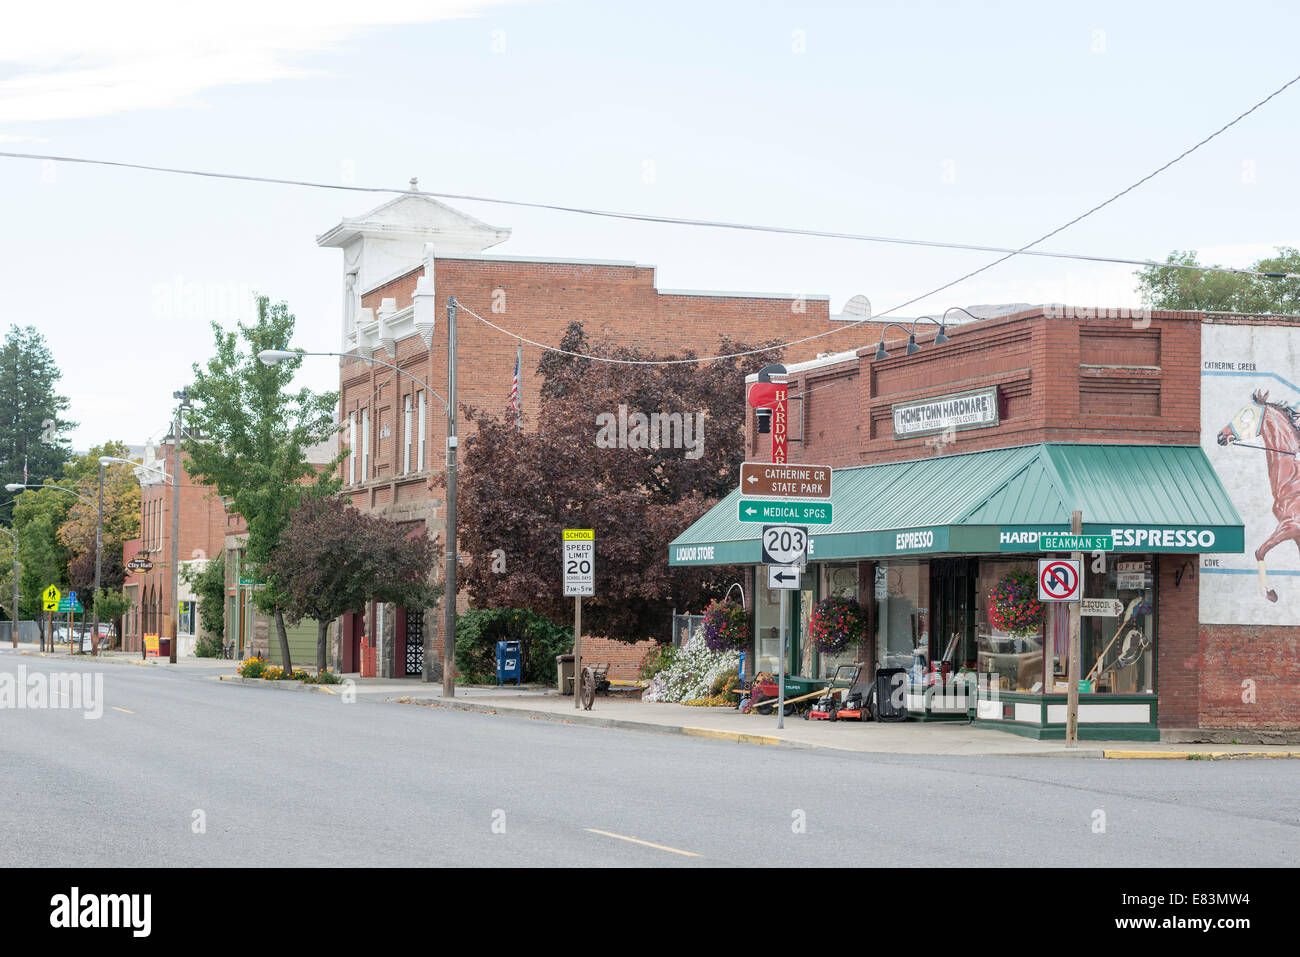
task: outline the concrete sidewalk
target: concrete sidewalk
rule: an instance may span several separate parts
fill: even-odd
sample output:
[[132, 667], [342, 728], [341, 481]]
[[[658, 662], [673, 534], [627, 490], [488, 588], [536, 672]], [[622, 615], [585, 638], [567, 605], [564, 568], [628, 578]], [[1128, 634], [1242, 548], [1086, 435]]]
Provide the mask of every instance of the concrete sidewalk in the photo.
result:
[[882, 754], [1123, 758], [1174, 758], [1283, 757], [1300, 758], [1300, 750], [1288, 746], [1218, 745], [1082, 741], [1077, 748], [1066, 748], [1061, 742], [1041, 741], [1001, 731], [974, 728], [963, 722], [898, 723], [809, 721], [799, 717], [786, 717], [783, 730], [776, 727], [777, 716], [743, 715], [733, 709], [692, 707], [674, 704], [644, 702], [634, 697], [598, 697], [592, 711], [574, 710], [572, 698], [559, 696], [556, 692], [516, 694], [481, 691], [447, 700], [432, 692], [436, 686], [422, 684], [422, 693], [389, 697], [399, 702], [647, 732], [701, 736], [747, 743]]

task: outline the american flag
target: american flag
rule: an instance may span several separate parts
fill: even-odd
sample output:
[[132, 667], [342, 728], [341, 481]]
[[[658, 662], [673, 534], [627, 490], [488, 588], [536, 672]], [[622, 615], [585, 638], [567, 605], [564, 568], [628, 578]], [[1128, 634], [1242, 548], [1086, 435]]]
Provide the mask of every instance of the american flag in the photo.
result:
[[520, 390], [520, 381], [521, 359], [522, 348], [520, 343], [517, 349], [516, 363], [514, 369], [510, 398], [510, 405], [517, 415], [521, 413]]

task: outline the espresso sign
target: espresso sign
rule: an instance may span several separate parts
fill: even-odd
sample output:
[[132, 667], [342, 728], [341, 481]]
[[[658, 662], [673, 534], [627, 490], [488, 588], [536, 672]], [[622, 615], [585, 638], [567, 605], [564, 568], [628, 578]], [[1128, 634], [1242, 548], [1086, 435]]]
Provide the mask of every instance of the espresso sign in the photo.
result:
[[957, 430], [995, 426], [999, 421], [997, 387], [912, 402], [892, 405], [894, 438], [904, 438], [941, 432], [951, 429]]

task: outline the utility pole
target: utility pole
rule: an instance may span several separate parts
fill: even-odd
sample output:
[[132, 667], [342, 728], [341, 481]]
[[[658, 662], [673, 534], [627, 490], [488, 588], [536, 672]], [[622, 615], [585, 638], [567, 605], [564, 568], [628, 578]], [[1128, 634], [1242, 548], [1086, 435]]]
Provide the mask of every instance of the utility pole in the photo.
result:
[[447, 463], [446, 468], [446, 508], [445, 512], [446, 564], [444, 600], [443, 687], [443, 697], [452, 698], [455, 692], [454, 672], [457, 582], [457, 451], [458, 443], [456, 429], [457, 408], [456, 387], [457, 349], [456, 328], [456, 299], [451, 295], [447, 305], [448, 329]]
[[101, 462], [99, 468], [98, 506], [97, 515], [96, 552], [94, 591], [92, 598], [94, 605], [92, 640], [92, 655], [98, 655], [98, 632], [99, 622], [97, 601], [101, 587], [102, 544], [103, 534], [103, 498], [105, 465]]
[[180, 444], [181, 416], [182, 409], [188, 408], [188, 393], [186, 389], [173, 393], [173, 397], [180, 400], [175, 416], [173, 432], [173, 482], [171, 535], [170, 608], [164, 619], [170, 639], [169, 659], [172, 664], [177, 663], [178, 627], [179, 539], [179, 523], [181, 460]]
[[11, 633], [12, 645], [16, 650], [18, 642], [18, 632], [20, 616], [19, 609], [19, 583], [20, 567], [18, 555], [17, 539], [15, 535], [13, 562], [13, 629]]
[[[1071, 557], [1074, 561], [1079, 562], [1080, 573], [1078, 587], [1080, 596], [1069, 604], [1070, 621], [1067, 674], [1067, 707], [1065, 743], [1067, 748], [1077, 747], [1079, 692], [1081, 661], [1081, 605], [1083, 589], [1083, 552], [1074, 552]], [[1071, 534], [1077, 536], [1082, 534], [1082, 512], [1074, 509], [1071, 520]]]

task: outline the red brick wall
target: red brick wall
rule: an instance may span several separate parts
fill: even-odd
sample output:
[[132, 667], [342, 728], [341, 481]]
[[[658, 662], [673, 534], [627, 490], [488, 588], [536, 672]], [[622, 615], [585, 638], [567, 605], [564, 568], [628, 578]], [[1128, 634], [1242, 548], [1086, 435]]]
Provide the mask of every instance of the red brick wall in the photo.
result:
[[[1199, 440], [1200, 314], [1171, 312], [1154, 313], [1150, 319], [1057, 317], [1039, 309], [949, 328], [950, 343], [933, 345], [933, 326], [917, 327], [922, 351], [907, 357], [904, 338], [888, 341], [890, 357], [876, 362], [874, 346], [860, 350], [854, 360], [791, 374], [791, 434], [790, 459], [843, 467], [876, 462], [911, 459], [936, 454], [936, 438], [930, 435], [895, 440], [892, 431], [892, 404], [998, 386], [1001, 418], [998, 426], [960, 431], [944, 451], [954, 453], [1051, 441], [1197, 444]], [[768, 438], [756, 436], [751, 410], [748, 423], [751, 453], [766, 455]]]
[[[1223, 625], [1201, 625], [1201, 685], [1199, 727], [1300, 729], [1300, 629], [1287, 626]], [[1254, 700], [1242, 700], [1247, 691]]]
[[636, 680], [641, 663], [648, 653], [659, 646], [659, 642], [643, 641], [632, 644], [607, 638], [583, 636], [581, 649], [584, 665], [610, 664], [609, 675], [610, 679]]
[[1196, 728], [1204, 669], [1200, 649], [1198, 580], [1183, 566], [1189, 561], [1195, 566], [1198, 556], [1163, 555], [1155, 557], [1158, 596], [1156, 649], [1157, 659], [1157, 690], [1159, 698], [1159, 726], [1163, 728]]

